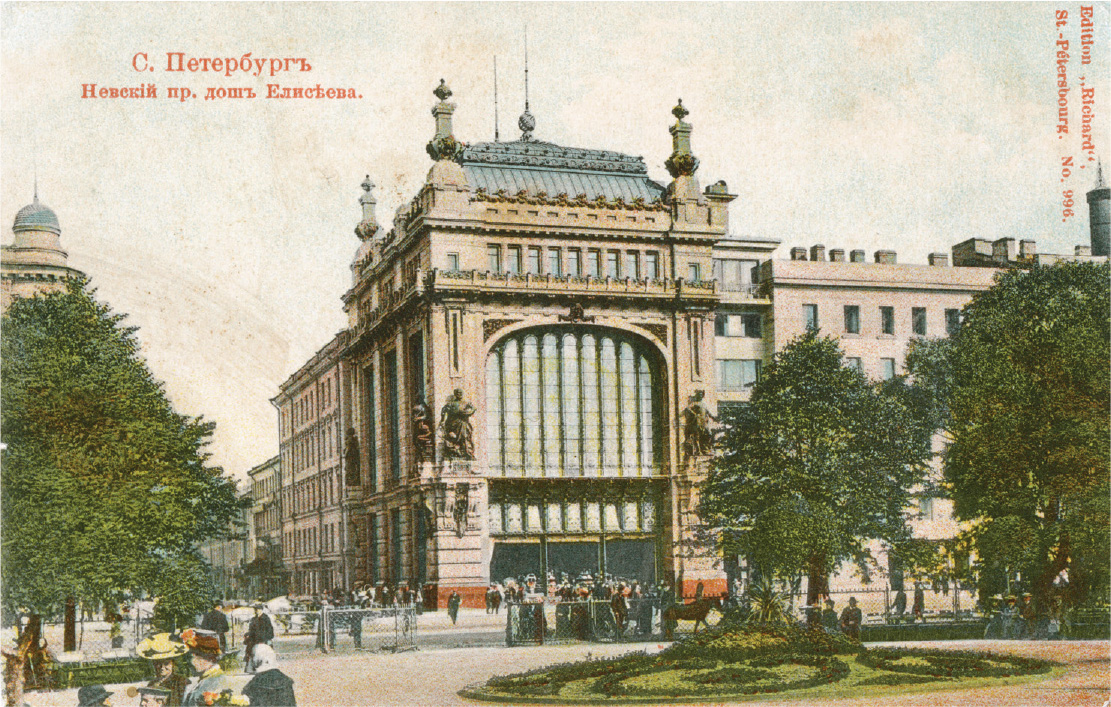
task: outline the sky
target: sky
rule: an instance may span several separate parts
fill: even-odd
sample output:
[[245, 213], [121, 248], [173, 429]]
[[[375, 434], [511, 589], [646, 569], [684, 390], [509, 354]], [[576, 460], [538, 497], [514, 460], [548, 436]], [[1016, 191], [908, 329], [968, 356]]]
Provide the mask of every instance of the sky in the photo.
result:
[[[57, 212], [71, 265], [89, 274], [99, 297], [137, 326], [143, 354], [180, 412], [217, 421], [212, 460], [237, 476], [277, 454], [277, 417], [271, 402], [282, 382], [347, 324], [340, 297], [350, 286], [362, 181], [367, 174], [377, 184], [378, 220], [384, 224], [423, 184], [431, 164], [424, 147], [434, 132], [432, 91], [443, 77], [453, 90], [455, 136], [465, 142], [491, 141], [494, 133], [494, 60], [497, 56], [500, 139], [515, 140], [524, 101], [524, 42], [528, 37], [530, 106], [539, 140], [644, 156], [650, 175], [665, 184], [672, 106], [682, 97], [703, 185], [723, 179], [738, 197], [731, 205], [731, 234], [782, 240], [777, 258], [793, 246], [897, 250], [899, 262], [918, 262], [969, 237], [1036, 239], [1040, 252], [1068, 252], [1089, 241], [1085, 193], [1095, 183], [1095, 156], [1108, 157], [1108, 3], [1095, 3], [1091, 64], [1082, 64], [1080, 3], [829, 3], [645, 4], [13, 3], [0, 4], [0, 213], [6, 242], [17, 210], [31, 201], [36, 171], [41, 201]], [[312, 70], [261, 74], [167, 71], [168, 52], [199, 58], [304, 58]], [[357, 99], [267, 99], [268, 85], [356, 89]], [[1058, 135], [1058, 40], [1067, 40], [1069, 134]], [[83, 98], [83, 84], [114, 88], [155, 85], [157, 98]], [[1093, 152], [1082, 150], [1080, 79], [1094, 90]], [[207, 89], [252, 88], [259, 97], [204, 100]], [[200, 99], [167, 97], [169, 87], [191, 89]], [[1075, 216], [1063, 218], [1065, 190], [1072, 191]], [[1074, 162], [1063, 178], [1062, 159]]]

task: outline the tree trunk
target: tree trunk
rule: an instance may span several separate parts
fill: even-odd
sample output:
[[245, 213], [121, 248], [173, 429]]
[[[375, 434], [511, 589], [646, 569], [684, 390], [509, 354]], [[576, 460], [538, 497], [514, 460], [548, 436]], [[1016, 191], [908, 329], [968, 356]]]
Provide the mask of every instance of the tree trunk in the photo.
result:
[[811, 556], [808, 567], [808, 581], [807, 606], [814, 606], [819, 604], [821, 597], [829, 597], [828, 582], [828, 578], [825, 567], [826, 563], [824, 553]]
[[76, 650], [76, 602], [74, 597], [70, 596], [65, 600], [64, 625], [63, 650], [66, 652], [72, 652]]

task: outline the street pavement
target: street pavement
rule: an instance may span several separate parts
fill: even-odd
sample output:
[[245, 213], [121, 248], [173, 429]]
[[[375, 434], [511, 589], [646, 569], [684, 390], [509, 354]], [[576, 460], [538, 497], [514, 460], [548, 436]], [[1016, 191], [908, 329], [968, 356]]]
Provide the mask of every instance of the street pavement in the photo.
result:
[[[421, 624], [420, 649], [401, 653], [358, 652], [353, 654], [323, 655], [318, 652], [286, 656], [279, 667], [294, 680], [296, 696], [300, 707], [352, 705], [417, 705], [422, 706], [476, 704], [457, 696], [458, 690], [499, 675], [590, 657], [603, 658], [641, 650], [658, 651], [667, 644], [582, 644], [507, 648], [502, 644], [458, 648], [475, 640], [469, 634], [485, 635], [498, 629], [499, 621], [478, 611], [461, 613], [458, 626], [429, 614]], [[871, 707], [969, 705], [986, 707], [1048, 705], [1072, 706], [1105, 705], [1111, 697], [1111, 644], [1105, 641], [955, 641], [945, 642], [882, 644], [875, 645], [913, 645], [941, 648], [983, 650], [1052, 659], [1067, 664], [1063, 675], [1032, 684], [991, 686], [972, 690], [944, 691], [865, 699], [840, 699], [820, 703], [777, 700], [776, 707], [794, 705], [866, 706]], [[73, 707], [77, 702], [75, 689], [49, 693], [28, 693], [25, 701], [32, 707]], [[111, 686], [115, 707], [139, 704], [121, 692], [125, 686]]]

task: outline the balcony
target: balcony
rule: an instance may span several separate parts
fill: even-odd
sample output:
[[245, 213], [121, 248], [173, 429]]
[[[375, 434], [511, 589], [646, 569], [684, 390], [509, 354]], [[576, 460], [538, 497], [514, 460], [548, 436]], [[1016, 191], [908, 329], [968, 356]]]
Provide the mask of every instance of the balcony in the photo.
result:
[[493, 273], [488, 271], [450, 271], [432, 270], [425, 278], [425, 287], [431, 290], [463, 292], [500, 292], [530, 294], [646, 297], [655, 299], [696, 298], [716, 299], [720, 294], [716, 281], [711, 280], [695, 282], [667, 279], [600, 278], [588, 276], [562, 276], [527, 274]]

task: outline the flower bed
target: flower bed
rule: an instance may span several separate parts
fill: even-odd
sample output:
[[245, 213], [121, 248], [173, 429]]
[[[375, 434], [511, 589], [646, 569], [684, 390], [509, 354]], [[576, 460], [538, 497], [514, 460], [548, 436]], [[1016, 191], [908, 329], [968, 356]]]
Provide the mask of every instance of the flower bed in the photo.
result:
[[[560, 665], [511, 676], [493, 678], [480, 688], [464, 690], [461, 694], [473, 699], [518, 703], [652, 703], [698, 701], [722, 702], [764, 694], [795, 693], [804, 700], [807, 695], [832, 696], [863, 690], [865, 694], [889, 694], [893, 691], [931, 689], [930, 684], [944, 685], [949, 689], [963, 681], [983, 686], [982, 679], [1023, 677], [1049, 673], [1054, 664], [1049, 661], [983, 653], [908, 649], [867, 649], [846, 638], [798, 628], [781, 627], [772, 629], [716, 629], [692, 636], [655, 656], [636, 654], [614, 659]], [[856, 656], [853, 661], [839, 656]]]
[[858, 661], [871, 668], [893, 672], [941, 678], [970, 678], [987, 677], [994, 678], [1046, 673], [1052, 669], [1052, 663], [1038, 659], [968, 651], [942, 651], [923, 649], [872, 649], [858, 656]]

